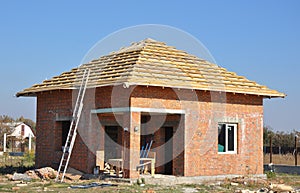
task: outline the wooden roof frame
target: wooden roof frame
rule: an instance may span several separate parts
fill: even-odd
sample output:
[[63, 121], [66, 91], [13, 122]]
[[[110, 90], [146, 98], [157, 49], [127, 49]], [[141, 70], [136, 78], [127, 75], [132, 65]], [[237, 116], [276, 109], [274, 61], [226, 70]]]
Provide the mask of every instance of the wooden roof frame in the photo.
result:
[[82, 77], [84, 69], [90, 68], [91, 72], [88, 84], [88, 88], [94, 88], [108, 86], [121, 85], [125, 84], [130, 85], [153, 86], [210, 91], [215, 91], [256, 95], [266, 98], [274, 98], [279, 97], [284, 98], [286, 94], [268, 88], [235, 73], [227, 71], [226, 69], [190, 54], [167, 45], [165, 43], [150, 39], [146, 39], [136, 43], [105, 56], [99, 58], [72, 70], [61, 74], [39, 84], [36, 84], [31, 87], [17, 93], [16, 97], [25, 96], [35, 96], [40, 92], [53, 90], [76, 89]]

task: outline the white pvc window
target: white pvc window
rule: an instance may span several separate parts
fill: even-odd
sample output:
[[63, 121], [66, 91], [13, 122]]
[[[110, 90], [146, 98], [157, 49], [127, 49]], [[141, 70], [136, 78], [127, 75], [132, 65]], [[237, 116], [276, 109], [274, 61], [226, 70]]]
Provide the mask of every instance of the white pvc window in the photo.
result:
[[236, 154], [237, 152], [237, 124], [219, 123], [218, 126], [218, 153], [221, 154]]

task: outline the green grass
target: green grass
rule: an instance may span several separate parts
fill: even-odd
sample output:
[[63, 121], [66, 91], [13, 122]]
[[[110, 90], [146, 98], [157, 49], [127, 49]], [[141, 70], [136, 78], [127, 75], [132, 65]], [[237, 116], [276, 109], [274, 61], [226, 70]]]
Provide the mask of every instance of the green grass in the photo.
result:
[[[231, 186], [229, 182], [224, 184], [220, 186], [206, 185], [195, 184], [187, 185], [165, 186], [150, 185], [146, 185], [143, 187], [137, 184], [133, 185], [125, 184], [121, 184], [116, 187], [107, 187], [103, 188], [99, 187], [87, 189], [69, 189], [70, 185], [75, 185], [75, 183], [70, 184], [68, 183], [56, 183], [52, 181], [40, 181], [38, 182], [30, 182], [27, 187], [23, 187], [17, 192], [41, 192], [39, 191], [46, 192], [59, 192], [64, 193], [71, 192], [77, 193], [86, 192], [90, 193], [103, 192], [126, 193], [140, 193], [147, 192], [152, 190], [158, 193], [179, 193], [184, 192], [185, 189], [194, 189], [200, 192], [206, 193], [227, 192], [233, 192], [238, 189], [247, 189], [256, 190], [262, 187], [260, 184], [255, 185], [251, 185], [251, 188], [243, 185], [236, 187]], [[12, 192], [12, 188], [16, 186], [15, 182], [10, 182], [5, 184], [0, 184], [0, 192]], [[79, 184], [88, 184], [92, 182], [102, 183], [98, 181], [85, 181]]]
[[[145, 186], [141, 186], [136, 184], [132, 185], [126, 184], [120, 184], [115, 187], [106, 187], [104, 188], [98, 187], [87, 189], [70, 189], [69, 187], [72, 185], [78, 185], [89, 184], [93, 182], [102, 183], [106, 182], [96, 180], [92, 180], [82, 181], [79, 183], [57, 183], [52, 180], [50, 181], [39, 181], [28, 182], [28, 186], [19, 188], [18, 192], [58, 192], [65, 193], [69, 192], [74, 193], [88, 192], [89, 193], [99, 192], [130, 193], [146, 193], [152, 191], [158, 193], [180, 193], [185, 191], [183, 190], [192, 189], [199, 191], [197, 192], [210, 193], [215, 193], [219, 192], [228, 193], [234, 192], [236, 190], [241, 189], [258, 190], [261, 188], [266, 187], [265, 184], [253, 181], [246, 184], [239, 184], [239, 186], [232, 186], [229, 180], [224, 182], [220, 185], [206, 184], [203, 185], [199, 184], [177, 185], [173, 186], [152, 185], [146, 184]], [[271, 179], [270, 178], [270, 182], [277, 183], [284, 183], [288, 185], [292, 185], [294, 187], [299, 187], [300, 180], [300, 176], [282, 174], [278, 174], [277, 176]], [[0, 192], [13, 192], [11, 188], [16, 187], [16, 182], [12, 182], [5, 180], [4, 176], [0, 175]]]
[[276, 173], [271, 171], [269, 171], [264, 174], [266, 174], [268, 179], [272, 179], [276, 177]]
[[27, 152], [23, 155], [25, 156], [10, 156], [7, 154], [0, 156], [0, 174], [13, 174], [14, 172], [23, 173], [26, 171], [34, 168], [34, 163], [35, 165], [34, 158], [35, 160], [34, 152]]
[[[236, 190], [241, 189], [258, 190], [261, 188], [266, 187], [266, 184], [270, 183], [282, 183], [296, 187], [300, 187], [300, 176], [296, 175], [280, 174], [270, 173], [266, 173], [268, 177], [267, 183], [266, 181], [262, 182], [251, 181], [245, 184], [240, 184], [237, 186], [232, 186], [230, 180], [227, 180], [220, 185], [206, 184], [202, 185], [200, 184], [178, 185], [171, 186], [155, 185], [146, 184], [145, 186], [141, 186], [137, 184], [132, 185], [126, 184], [119, 184], [115, 187], [106, 187], [104, 188], [98, 187], [87, 189], [74, 189], [68, 188], [72, 185], [78, 185], [89, 184], [93, 182], [102, 183], [106, 183], [106, 182], [95, 180], [90, 180], [77, 182], [63, 183], [57, 183], [52, 180], [48, 181], [34, 180], [28, 183], [26, 187], [21, 187], [17, 192], [22, 192], [26, 193], [35, 192], [43, 192], [80, 193], [86, 192], [91, 193], [101, 192], [102, 193], [108, 192], [119, 193], [146, 193], [150, 192], [163, 193], [180, 193], [187, 189], [197, 190], [198, 192], [209, 193], [215, 193], [219, 192], [228, 193], [234, 192]], [[23, 157], [0, 157], [0, 162], [5, 159], [7, 160], [0, 165], [0, 192], [15, 192], [17, 191], [13, 191], [13, 187], [16, 187], [18, 182], [12, 182], [7, 180], [4, 174], [11, 174], [15, 172], [22, 173], [29, 169], [32, 169], [34, 165], [34, 157], [32, 153], [28, 153]]]

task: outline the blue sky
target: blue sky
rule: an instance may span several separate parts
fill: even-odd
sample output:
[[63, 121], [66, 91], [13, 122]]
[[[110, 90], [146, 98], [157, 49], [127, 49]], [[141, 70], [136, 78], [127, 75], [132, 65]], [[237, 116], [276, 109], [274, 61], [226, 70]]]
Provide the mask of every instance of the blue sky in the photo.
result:
[[15, 93], [34, 84], [77, 66], [91, 47], [100, 40], [112, 33], [123, 28], [143, 24], [156, 24], [169, 25], [183, 30], [191, 34], [202, 42], [209, 50], [219, 65], [257, 82], [286, 93], [288, 97], [284, 99], [265, 100], [265, 124], [281, 131], [299, 130], [298, 122], [300, 105], [299, 99], [300, 67], [299, 61], [300, 51], [300, 1], [295, 1], [254, 0], [250, 1], [219, 1], [215, 0], [203, 1], [160, 1], [156, 0], [148, 1], [69, 1], [36, 1], [28, 0], [24, 1], [4, 0], [0, 2], [0, 63], [1, 67], [0, 76], [1, 85], [0, 102], [0, 114], [7, 114], [14, 117], [24, 116], [35, 120], [35, 98], [14, 98]]

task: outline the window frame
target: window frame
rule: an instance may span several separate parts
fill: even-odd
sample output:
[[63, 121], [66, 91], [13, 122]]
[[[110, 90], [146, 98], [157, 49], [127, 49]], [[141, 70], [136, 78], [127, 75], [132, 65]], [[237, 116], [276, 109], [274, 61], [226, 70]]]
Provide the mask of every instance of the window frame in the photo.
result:
[[[238, 133], [238, 124], [236, 123], [227, 123], [222, 122], [218, 123], [218, 129], [220, 125], [225, 125], [225, 145], [224, 149], [225, 148], [224, 152], [219, 152], [218, 150], [218, 154], [237, 154], [238, 144], [237, 145], [238, 141], [238, 135], [237, 137]], [[228, 132], [229, 127], [230, 127], [233, 126], [234, 132], [234, 150], [232, 151], [233, 150], [228, 150], [228, 143], [229, 139]], [[218, 137], [219, 135], [219, 130], [218, 132]], [[219, 144], [219, 139], [218, 141], [218, 146]]]

